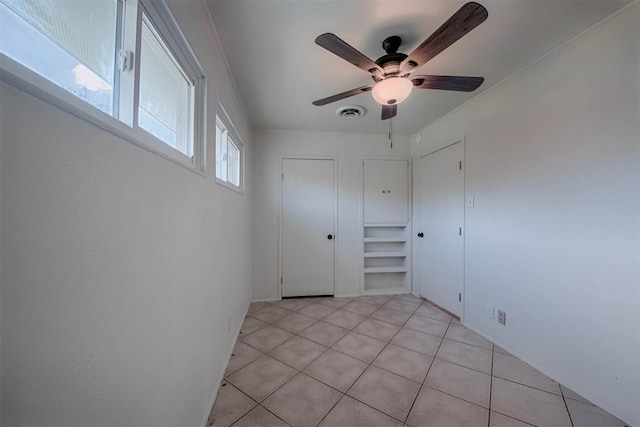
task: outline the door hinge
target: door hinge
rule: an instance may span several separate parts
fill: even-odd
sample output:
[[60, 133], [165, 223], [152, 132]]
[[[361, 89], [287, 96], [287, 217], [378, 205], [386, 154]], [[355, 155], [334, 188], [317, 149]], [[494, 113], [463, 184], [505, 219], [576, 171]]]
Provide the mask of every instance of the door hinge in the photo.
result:
[[459, 161], [459, 170], [462, 170], [462, 161]]
[[283, 278], [281, 275], [280, 279], [280, 283], [282, 286], [283, 282]]
[[284, 181], [284, 174], [281, 174], [281, 180]]
[[462, 236], [462, 227], [459, 227], [459, 236]]
[[461, 302], [461, 293], [459, 293], [459, 302]]

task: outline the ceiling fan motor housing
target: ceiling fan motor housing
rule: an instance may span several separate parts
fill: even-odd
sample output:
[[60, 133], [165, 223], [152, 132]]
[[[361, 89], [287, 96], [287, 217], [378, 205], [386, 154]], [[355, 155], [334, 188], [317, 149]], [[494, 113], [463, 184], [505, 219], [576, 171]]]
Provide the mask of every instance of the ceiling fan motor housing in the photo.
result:
[[407, 56], [408, 55], [396, 52], [402, 43], [402, 39], [398, 36], [393, 35], [387, 38], [383, 41], [382, 46], [386, 53], [386, 54], [376, 60], [375, 63], [381, 67], [384, 71], [384, 75], [380, 76], [376, 74], [372, 75], [373, 79], [377, 82], [382, 80], [385, 78], [398, 75], [400, 71], [400, 65]]

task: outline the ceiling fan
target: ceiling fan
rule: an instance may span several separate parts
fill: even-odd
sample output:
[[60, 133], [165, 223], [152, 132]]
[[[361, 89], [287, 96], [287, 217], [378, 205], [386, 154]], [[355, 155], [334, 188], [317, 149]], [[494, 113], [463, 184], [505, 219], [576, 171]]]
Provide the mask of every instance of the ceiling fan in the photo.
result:
[[397, 114], [397, 105], [406, 99], [414, 88], [423, 89], [433, 89], [471, 92], [478, 88], [485, 79], [481, 77], [449, 76], [417, 75], [411, 76], [413, 72], [486, 20], [488, 12], [481, 4], [470, 2], [464, 5], [428, 38], [409, 55], [397, 52], [402, 42], [400, 37], [392, 36], [385, 39], [382, 46], [386, 54], [374, 61], [370, 59], [334, 34], [326, 33], [316, 37], [315, 43], [370, 74], [375, 83], [357, 88], [315, 101], [312, 105], [321, 106], [358, 94], [371, 91], [374, 99], [382, 105], [382, 120], [388, 120]]

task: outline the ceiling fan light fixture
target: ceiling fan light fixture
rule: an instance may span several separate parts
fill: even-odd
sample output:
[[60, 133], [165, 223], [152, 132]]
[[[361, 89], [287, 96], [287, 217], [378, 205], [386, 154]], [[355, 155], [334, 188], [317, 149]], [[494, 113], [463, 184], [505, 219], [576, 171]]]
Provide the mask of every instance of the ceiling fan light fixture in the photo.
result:
[[389, 77], [375, 84], [372, 90], [372, 95], [375, 101], [382, 105], [396, 105], [404, 101], [410, 94], [413, 88], [413, 82], [407, 78], [401, 77]]

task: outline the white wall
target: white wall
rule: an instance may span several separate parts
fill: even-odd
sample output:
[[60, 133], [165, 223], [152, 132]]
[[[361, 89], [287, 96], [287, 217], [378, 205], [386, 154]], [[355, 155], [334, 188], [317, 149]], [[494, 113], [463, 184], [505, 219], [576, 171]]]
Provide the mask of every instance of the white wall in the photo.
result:
[[[640, 426], [640, 197], [640, 3], [635, 4], [420, 132], [423, 142], [411, 148], [415, 160], [432, 148], [464, 135], [466, 139], [466, 194], [475, 197], [475, 208], [466, 210], [465, 295], [465, 323], [607, 410], [635, 426]], [[486, 306], [494, 306], [507, 312], [507, 324], [505, 328], [486, 316]]]
[[355, 295], [360, 293], [362, 254], [362, 234], [361, 207], [363, 182], [362, 159], [368, 157], [409, 157], [408, 136], [395, 136], [392, 150], [386, 135], [268, 130], [256, 130], [254, 134], [255, 152], [254, 176], [253, 227], [253, 300], [278, 299], [279, 276], [278, 265], [278, 222], [281, 199], [281, 158], [289, 156], [294, 157], [326, 156], [336, 158], [338, 166], [338, 228], [337, 232], [336, 295]]
[[[251, 175], [247, 175], [244, 197], [214, 182], [215, 95], [220, 97], [245, 143], [248, 173], [251, 169], [251, 132], [214, 35], [203, 2], [175, 2], [169, 4], [208, 76], [207, 177], [197, 174], [120, 139], [6, 84], [2, 84], [1, 139], [1, 295], [2, 349], [1, 360], [2, 426], [51, 426], [200, 426], [205, 419], [250, 297], [251, 269]], [[228, 316], [233, 319], [228, 333]]]

